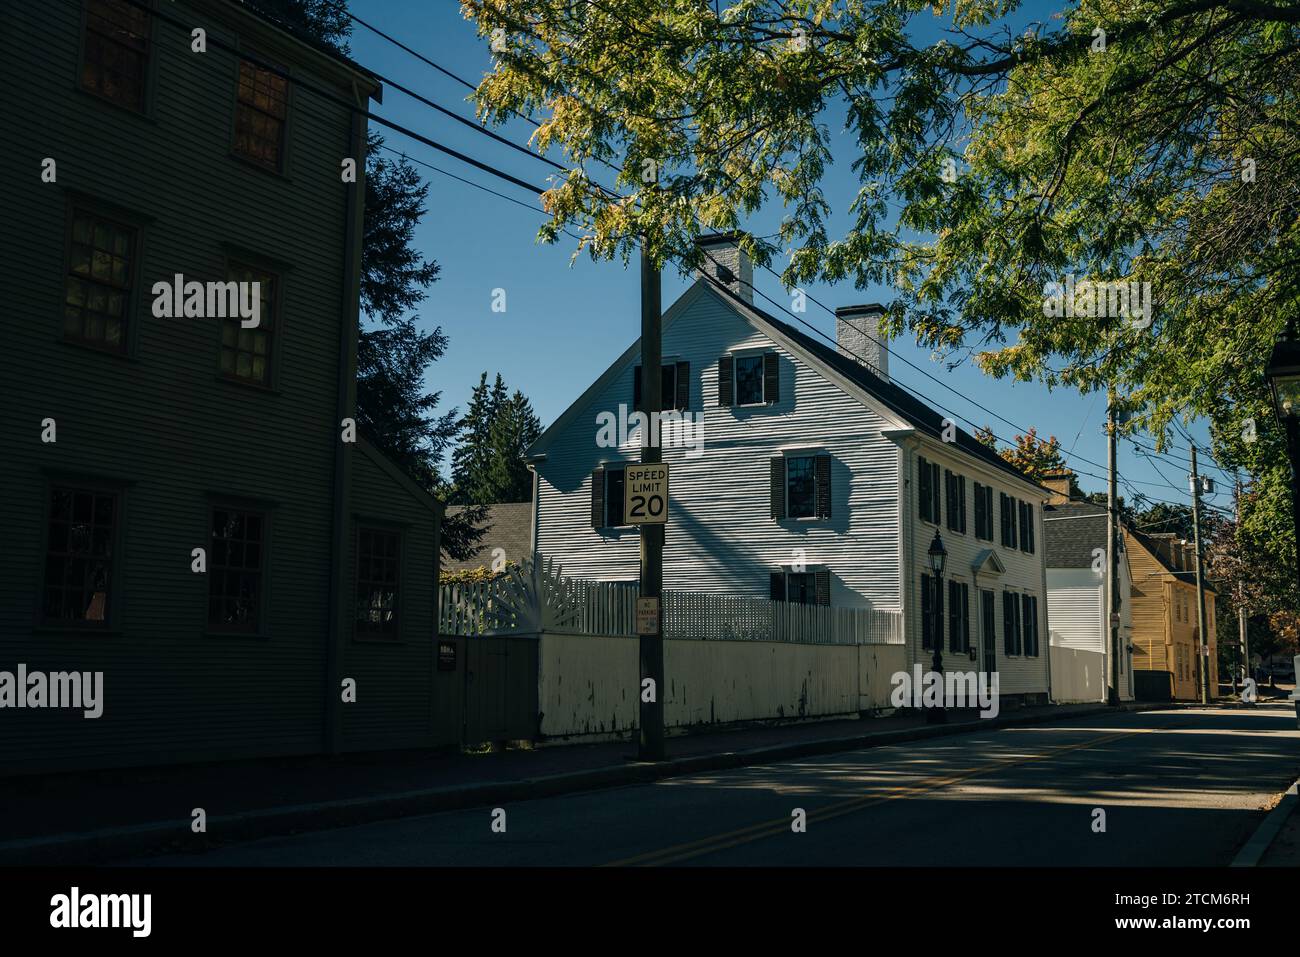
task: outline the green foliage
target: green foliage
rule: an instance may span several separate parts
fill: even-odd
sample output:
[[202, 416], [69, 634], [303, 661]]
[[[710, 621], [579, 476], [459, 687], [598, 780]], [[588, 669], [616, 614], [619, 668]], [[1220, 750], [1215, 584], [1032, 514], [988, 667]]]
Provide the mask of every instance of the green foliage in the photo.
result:
[[[552, 218], [541, 234], [552, 241], [566, 225], [584, 231], [583, 244], [596, 256], [627, 256], [642, 236], [651, 257], [694, 260], [693, 238], [701, 232], [736, 228], [765, 203], [786, 210], [776, 240], [746, 240], [760, 264], [787, 248], [783, 277], [789, 286], [818, 281], [892, 285], [898, 292], [887, 322], [891, 336], [910, 328], [920, 343], [943, 353], [969, 347], [986, 373], [1090, 391], [1112, 387], [1138, 412], [1125, 428], [1152, 430], [1161, 449], [1174, 417], [1209, 417], [1218, 443], [1254, 419], [1260, 441], [1238, 459], [1255, 479], [1241, 525], [1261, 554], [1278, 557], [1292, 549], [1285, 457], [1261, 375], [1274, 335], [1300, 312], [1300, 21], [1295, 3], [1176, 0], [1083, 0], [1015, 35], [995, 21], [1036, 7], [1013, 0], [962, 0], [949, 4], [890, 0], [595, 0], [461, 0], [484, 38], [501, 29], [507, 42], [475, 93], [481, 117], [500, 122], [516, 111], [538, 117], [535, 145], [562, 155], [572, 171], [543, 197]], [[1152, 324], [1047, 315], [1047, 290], [1067, 277], [1152, 284]], [[834, 136], [824, 118], [842, 108], [859, 186], [844, 234], [832, 236], [827, 218], [842, 203], [821, 190]], [[619, 197], [594, 188], [589, 174], [600, 160], [619, 166]], [[936, 14], [947, 21], [941, 38], [921, 44]]]
[[452, 456], [453, 501], [459, 504], [484, 504], [530, 501], [532, 497], [532, 476], [525, 463], [525, 453], [540, 434], [540, 423], [527, 398], [519, 391], [509, 394], [502, 376], [498, 373], [491, 387], [487, 382], [487, 372], [482, 372], [479, 385], [474, 388], [464, 417], [458, 422], [459, 443]]

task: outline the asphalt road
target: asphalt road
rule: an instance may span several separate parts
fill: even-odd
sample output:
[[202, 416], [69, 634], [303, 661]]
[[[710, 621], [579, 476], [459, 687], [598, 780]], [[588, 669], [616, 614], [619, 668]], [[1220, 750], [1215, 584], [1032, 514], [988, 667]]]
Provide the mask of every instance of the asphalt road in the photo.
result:
[[[996, 730], [505, 805], [505, 832], [493, 832], [493, 808], [435, 814], [131, 862], [158, 865], [669, 865], [965, 865], [1176, 866], [1228, 864], [1276, 798], [1300, 773], [1300, 736], [1290, 704], [1243, 709], [1199, 709], [1121, 714], [1054, 724]], [[806, 831], [797, 834], [792, 827], [796, 808], [806, 813]], [[1094, 830], [1095, 808], [1105, 812], [1105, 832]]]

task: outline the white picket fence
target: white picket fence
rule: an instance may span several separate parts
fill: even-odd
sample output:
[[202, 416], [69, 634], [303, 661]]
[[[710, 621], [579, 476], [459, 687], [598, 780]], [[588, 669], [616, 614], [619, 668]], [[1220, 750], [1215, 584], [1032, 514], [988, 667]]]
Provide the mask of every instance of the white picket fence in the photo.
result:
[[[439, 629], [442, 634], [463, 636], [552, 633], [603, 636], [635, 636], [636, 583], [594, 582], [563, 577], [550, 563], [528, 562], [488, 582], [443, 586], [439, 593]], [[879, 645], [903, 644], [902, 614], [865, 608], [802, 605], [750, 597], [668, 591], [663, 596], [664, 634], [669, 639], [773, 641], [810, 644]]]

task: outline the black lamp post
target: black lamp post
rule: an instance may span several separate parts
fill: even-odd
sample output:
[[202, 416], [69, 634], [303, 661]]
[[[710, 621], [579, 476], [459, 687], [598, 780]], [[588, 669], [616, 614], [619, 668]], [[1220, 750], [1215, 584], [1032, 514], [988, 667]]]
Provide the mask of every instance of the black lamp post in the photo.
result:
[[[1300, 417], [1300, 340], [1297, 336], [1295, 322], [1292, 318], [1276, 341], [1265, 374], [1271, 388], [1275, 414], [1285, 434], [1291, 470], [1291, 484], [1293, 519], [1295, 534], [1297, 584], [1300, 588]], [[1297, 726], [1300, 727], [1300, 684], [1292, 694], [1297, 718]]]
[[947, 552], [937, 530], [928, 551], [928, 557], [933, 575], [934, 599], [931, 603], [933, 619], [932, 635], [933, 649], [932, 670], [936, 673], [941, 684], [940, 707], [930, 709], [927, 713], [927, 723], [940, 724], [946, 722], [946, 710], [943, 704], [945, 700], [944, 696], [942, 652], [943, 634], [943, 591], [942, 584]]

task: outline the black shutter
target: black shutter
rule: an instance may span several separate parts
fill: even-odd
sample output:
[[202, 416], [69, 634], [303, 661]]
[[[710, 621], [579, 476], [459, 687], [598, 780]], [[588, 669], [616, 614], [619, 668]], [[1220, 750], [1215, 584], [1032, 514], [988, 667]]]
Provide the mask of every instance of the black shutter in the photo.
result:
[[968, 586], [963, 583], [960, 588], [962, 611], [963, 650], [969, 652], [971, 648], [969, 605], [970, 590]]
[[1037, 506], [1033, 503], [1028, 503], [1026, 512], [1027, 520], [1027, 525], [1029, 532], [1029, 553], [1034, 554], [1036, 547], [1036, 522]]
[[815, 512], [817, 518], [831, 518], [831, 513], [832, 490], [831, 485], [831, 457], [826, 454], [818, 454], [815, 460], [816, 499]]
[[950, 580], [948, 584], [949, 620], [948, 624], [949, 632], [949, 650], [953, 652], [961, 651], [960, 618], [960, 598], [958, 592], [958, 583]]
[[772, 351], [764, 354], [763, 360], [764, 374], [764, 400], [768, 403], [774, 403], [780, 400], [779, 376], [778, 355]]
[[640, 366], [634, 367], [632, 408], [635, 412], [642, 409], [642, 370]]
[[718, 365], [718, 406], [732, 406], [734, 398], [734, 358], [728, 354], [719, 358]]
[[815, 570], [815, 603], [818, 605], [830, 605], [830, 574], [828, 569], [824, 568], [819, 568]]
[[1031, 655], [1033, 625], [1031, 607], [1031, 602], [1029, 596], [1025, 596], [1021, 601], [1022, 609], [1022, 621], [1023, 649], [1026, 656]]
[[933, 607], [931, 589], [931, 577], [923, 572], [921, 578], [921, 613], [922, 635], [922, 649], [932, 649], [932, 629]]
[[690, 362], [677, 362], [676, 367], [676, 408], [680, 410], [687, 410], [689, 406], [690, 386]]
[[984, 529], [985, 513], [983, 495], [983, 487], [981, 483], [975, 481], [974, 486], [974, 498], [975, 502], [974, 507], [975, 532], [976, 538], [984, 539]]
[[955, 528], [956, 511], [954, 477], [950, 470], [944, 469], [943, 473], [944, 481], [944, 502], [947, 518], [947, 526], [950, 530]]
[[1013, 595], [1009, 592], [1003, 591], [1004, 631], [1004, 653], [1010, 656], [1015, 654], [1015, 639], [1014, 634], [1016, 626], [1016, 616], [1012, 606]]
[[782, 570], [770, 573], [770, 596], [772, 601], [786, 601], [786, 587], [785, 574]]
[[786, 514], [785, 507], [785, 495], [786, 471], [785, 460], [783, 456], [775, 456], [770, 459], [770, 502], [771, 518], [776, 519], [784, 519]]
[[603, 466], [599, 466], [591, 472], [591, 524], [593, 528], [601, 528], [605, 526], [605, 483], [604, 478], [605, 470]]
[[921, 520], [934, 521], [931, 512], [930, 477], [930, 470], [925, 457], [919, 457], [918, 476], [919, 512]]

